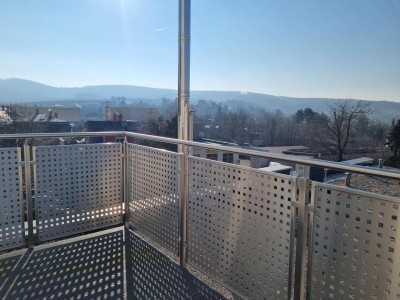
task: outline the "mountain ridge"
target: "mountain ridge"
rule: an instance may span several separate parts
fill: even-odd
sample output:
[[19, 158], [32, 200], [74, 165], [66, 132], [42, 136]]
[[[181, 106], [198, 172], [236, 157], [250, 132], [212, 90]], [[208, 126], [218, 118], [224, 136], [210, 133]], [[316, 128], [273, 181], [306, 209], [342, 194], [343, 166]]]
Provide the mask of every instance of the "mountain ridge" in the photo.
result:
[[[80, 87], [55, 87], [29, 80], [16, 78], [0, 79], [0, 103], [22, 103], [56, 101], [69, 101], [74, 102], [78, 101], [99, 100], [108, 100], [115, 96], [125, 97], [130, 100], [147, 100], [151, 103], [157, 104], [162, 98], [175, 99], [178, 95], [177, 90], [161, 88], [157, 88], [129, 85], [96, 85]], [[249, 92], [233, 91], [197, 91], [191, 91], [191, 101], [195, 102], [201, 99], [225, 102], [230, 105], [239, 107], [252, 105], [259, 106], [271, 111], [280, 110], [288, 114], [296, 112], [299, 109], [309, 107], [316, 111], [327, 111], [327, 104], [337, 101], [342, 101], [347, 99], [337, 99], [325, 98], [276, 96], [267, 94]], [[389, 118], [400, 118], [400, 102], [388, 101], [387, 100], [375, 101], [359, 99], [350, 99], [355, 102], [359, 100], [369, 102], [372, 110], [375, 111], [376, 119]]]

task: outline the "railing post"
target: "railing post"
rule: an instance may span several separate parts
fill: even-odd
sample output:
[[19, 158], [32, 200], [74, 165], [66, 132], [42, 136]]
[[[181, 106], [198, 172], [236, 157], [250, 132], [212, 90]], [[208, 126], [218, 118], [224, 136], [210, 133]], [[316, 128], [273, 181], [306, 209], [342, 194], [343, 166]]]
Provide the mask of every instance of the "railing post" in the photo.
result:
[[32, 185], [31, 166], [30, 147], [28, 143], [28, 139], [26, 139], [24, 145], [24, 160], [25, 182], [26, 204], [27, 223], [28, 229], [28, 247], [33, 247], [35, 239], [34, 240], [33, 219], [33, 215], [32, 192]]
[[345, 173], [346, 177], [345, 178], [345, 184], [348, 188], [350, 186], [351, 182], [351, 178], [352, 174], [349, 172]]
[[381, 170], [383, 168], [384, 164], [384, 160], [382, 159], [378, 159], [378, 166]]
[[126, 228], [130, 227], [129, 226], [129, 214], [128, 183], [128, 146], [127, 137], [126, 134], [124, 138], [123, 149], [123, 200], [123, 204], [124, 208], [123, 213], [123, 221]]
[[294, 294], [294, 300], [305, 300], [306, 284], [307, 260], [307, 231], [308, 217], [307, 208], [309, 200], [310, 184], [310, 180], [305, 178], [300, 178], [300, 176], [297, 180], [297, 187], [299, 192], [298, 197], [298, 207], [297, 224], [296, 251], [295, 279]]
[[185, 267], [187, 260], [187, 240], [188, 212], [189, 190], [188, 158], [188, 157], [187, 150], [188, 152], [187, 146], [183, 146], [183, 153], [180, 153], [179, 174], [179, 222], [179, 252], [180, 262], [181, 266]]
[[295, 265], [296, 260], [294, 256], [295, 254], [296, 232], [297, 222], [297, 212], [298, 204], [297, 200], [298, 196], [297, 191], [297, 177], [293, 176], [292, 185], [292, 190], [291, 213], [291, 230], [289, 250], [289, 263], [288, 286], [288, 299], [292, 300], [294, 297], [294, 292], [293, 287], [294, 281], [293, 281], [295, 273], [294, 275], [293, 269]]
[[316, 189], [316, 182], [312, 182], [311, 195], [310, 203], [309, 216], [309, 237], [308, 248], [307, 275], [306, 273], [307, 278], [306, 295], [306, 299], [310, 299], [311, 292], [312, 286], [312, 271], [313, 265], [314, 247], [314, 238], [315, 234], [314, 229], [314, 215], [315, 211]]

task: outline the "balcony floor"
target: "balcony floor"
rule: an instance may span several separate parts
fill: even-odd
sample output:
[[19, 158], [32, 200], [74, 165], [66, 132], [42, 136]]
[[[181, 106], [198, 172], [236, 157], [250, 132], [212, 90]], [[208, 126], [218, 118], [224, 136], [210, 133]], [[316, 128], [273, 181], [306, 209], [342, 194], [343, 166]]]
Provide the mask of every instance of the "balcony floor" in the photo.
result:
[[221, 295], [199, 280], [144, 241], [131, 231], [122, 227], [107, 230], [72, 239], [41, 245], [34, 248], [10, 253], [0, 256], [0, 298], [17, 300], [28, 299], [95, 299], [99, 300], [126, 299], [224, 299]]

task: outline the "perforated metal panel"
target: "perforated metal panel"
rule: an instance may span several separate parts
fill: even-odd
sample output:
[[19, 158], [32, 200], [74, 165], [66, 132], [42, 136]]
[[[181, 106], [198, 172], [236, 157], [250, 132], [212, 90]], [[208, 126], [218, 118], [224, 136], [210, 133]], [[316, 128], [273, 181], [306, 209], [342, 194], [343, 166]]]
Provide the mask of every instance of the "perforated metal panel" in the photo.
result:
[[21, 161], [21, 153], [19, 148], [0, 148], [0, 250], [4, 250], [19, 247], [24, 244], [23, 234], [23, 223], [22, 190], [22, 173], [19, 164]]
[[138, 229], [177, 254], [178, 250], [179, 233], [178, 231], [179, 215], [179, 156], [177, 153], [130, 144], [128, 146], [128, 168], [127, 172], [128, 178], [129, 218], [129, 222], [134, 228]]
[[[0, 286], [0, 298], [6, 300], [53, 299], [67, 300], [88, 299], [121, 299], [124, 295], [124, 264], [123, 231], [118, 231], [104, 234], [102, 231], [98, 236], [80, 237], [73, 241], [69, 240], [66, 244], [55, 244], [51, 243], [34, 249], [24, 254], [20, 261], [12, 265], [13, 271], [4, 287], [2, 295]], [[0, 266], [2, 261], [0, 257]]]
[[292, 179], [288, 176], [258, 171], [253, 169], [201, 159], [191, 158], [189, 162], [190, 177], [189, 222], [189, 262], [209, 274], [220, 280], [249, 299], [288, 299], [288, 293], [291, 220]]
[[122, 154], [122, 144], [93, 144], [91, 145], [54, 146], [34, 147], [35, 173], [36, 212], [39, 240], [44, 241], [76, 234], [122, 223]]
[[324, 184], [315, 184], [313, 201], [315, 209], [312, 235], [313, 239], [312, 260], [312, 265], [310, 275], [312, 287], [310, 291], [312, 299], [400, 299], [400, 238], [399, 234], [400, 222], [399, 199], [384, 197], [379, 195], [352, 190]]

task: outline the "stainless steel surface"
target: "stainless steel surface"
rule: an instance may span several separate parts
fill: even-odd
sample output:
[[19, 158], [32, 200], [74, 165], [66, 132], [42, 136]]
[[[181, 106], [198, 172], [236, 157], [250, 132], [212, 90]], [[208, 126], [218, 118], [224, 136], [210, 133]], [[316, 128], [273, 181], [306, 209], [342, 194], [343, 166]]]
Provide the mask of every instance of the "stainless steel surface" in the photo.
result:
[[73, 138], [74, 137], [84, 137], [107, 136], [122, 136], [126, 133], [123, 131], [109, 131], [107, 132], [78, 132], [70, 133], [72, 132], [54, 133], [29, 133], [7, 134], [0, 134], [0, 140], [3, 139], [22, 139], [43, 138], [52, 138], [69, 137]]
[[128, 178], [127, 174], [128, 170], [128, 142], [126, 137], [125, 137], [123, 145], [123, 205], [123, 213], [124, 225], [128, 227], [129, 223], [127, 211], [128, 209]]
[[[190, 110], [189, 113], [189, 128], [188, 139], [189, 141], [193, 141], [194, 122], [194, 115], [195, 111], [194, 110]], [[193, 154], [193, 147], [187, 147], [187, 153], [192, 156]]]
[[178, 255], [179, 247], [179, 231], [178, 227], [179, 221], [179, 155], [176, 153], [132, 144], [128, 144], [128, 175], [129, 222], [132, 227], [141, 231]]
[[180, 239], [179, 237], [180, 245], [179, 251], [180, 261], [180, 265], [185, 266], [187, 259], [187, 242], [188, 210], [189, 188], [188, 155], [184, 153], [180, 153], [179, 172], [179, 193], [180, 197], [179, 206], [179, 229]]
[[190, 110], [189, 113], [189, 132], [188, 139], [189, 141], [193, 141], [194, 133], [194, 122], [195, 112], [194, 110]]
[[233, 300], [249, 300], [248, 298], [242, 295], [241, 295], [231, 287], [217, 279], [212, 275], [208, 273], [203, 270], [199, 269], [199, 267], [189, 262], [186, 264], [189, 268], [191, 270], [195, 273], [201, 273], [203, 277], [205, 276], [209, 277], [206, 279], [209, 281], [211, 280], [215, 282], [214, 285], [216, 284], [224, 289], [228, 299]]
[[114, 229], [102, 231], [66, 240], [49, 243], [30, 249], [0, 256], [0, 299], [8, 300], [51, 299], [69, 300], [86, 299], [108, 300], [117, 299], [172, 299], [176, 300], [199, 299], [220, 300], [224, 297], [196, 278], [185, 269], [181, 267], [130, 231], [121, 226]]
[[373, 175], [387, 178], [400, 179], [400, 172], [391, 170], [383, 170], [379, 168], [366, 167], [350, 165], [343, 163], [331, 162], [322, 160], [298, 157], [298, 156], [283, 155], [257, 151], [229, 147], [182, 140], [136, 133], [120, 131], [121, 132], [94, 132], [58, 133], [12, 134], [0, 135], [0, 139], [32, 138], [47, 137], [80, 137], [103, 136], [125, 136], [134, 138], [161, 142], [173, 144], [179, 144], [193, 147], [206, 148], [238, 153], [244, 155], [255, 156], [293, 162], [310, 166], [315, 166], [333, 170], [345, 171], [355, 173]]
[[31, 156], [31, 149], [28, 144], [28, 140], [25, 140], [24, 151], [24, 170], [25, 180], [26, 208], [27, 228], [25, 229], [25, 233], [27, 230], [27, 236], [28, 246], [31, 247], [33, 246], [35, 241], [34, 234], [33, 213], [32, 190], [32, 179]]
[[307, 283], [306, 290], [306, 299], [309, 300], [311, 295], [312, 283], [311, 276], [311, 271], [309, 271], [313, 269], [313, 261], [314, 245], [313, 241], [314, 229], [314, 209], [315, 205], [316, 193], [315, 182], [312, 183], [311, 192], [309, 209], [309, 231], [308, 229], [309, 234], [307, 260], [307, 270], [306, 285]]
[[311, 230], [312, 256], [312, 268], [309, 273], [309, 280], [311, 280], [310, 299], [398, 299], [400, 295], [400, 258], [399, 254], [400, 248], [398, 232], [400, 228], [400, 199], [386, 197], [325, 184], [315, 183], [314, 214], [313, 226]]
[[299, 157], [300, 156], [283, 155], [257, 151], [243, 149], [204, 143], [185, 141], [169, 138], [152, 136], [128, 132], [124, 132], [127, 136], [141, 139], [150, 140], [174, 144], [179, 144], [194, 147], [205, 148], [238, 153], [242, 155], [257, 156], [261, 157], [293, 162], [309, 166], [313, 166], [325, 168], [333, 170], [346, 171], [354, 173], [373, 175], [389, 178], [400, 179], [400, 172], [391, 170], [383, 170], [378, 168], [350, 165], [343, 163], [333, 162], [322, 160]]
[[191, 0], [179, 0], [179, 54], [178, 87], [178, 138], [182, 140], [188, 140], [189, 130], [189, 112], [190, 90], [190, 51], [191, 27], [190, 29], [191, 21]]
[[239, 293], [251, 299], [287, 299], [288, 295], [291, 227], [292, 181], [291, 177], [274, 173], [269, 173], [239, 166], [196, 158], [189, 158], [189, 165], [190, 174], [189, 181], [190, 190], [189, 207], [189, 225], [188, 230], [189, 262], [226, 284]]
[[305, 296], [305, 293], [307, 257], [307, 236], [308, 214], [306, 208], [309, 202], [309, 189], [310, 181], [305, 178], [296, 178], [298, 193], [298, 211], [297, 215], [296, 248], [296, 263], [295, 274], [294, 299], [304, 300]]
[[[0, 231], [0, 251], [20, 247], [24, 245], [24, 239], [23, 220], [24, 212], [22, 202], [22, 175], [20, 163], [21, 163], [21, 152], [19, 148], [0, 148]], [[0, 265], [0, 276], [2, 269]]]
[[[28, 145], [24, 148], [25, 162], [21, 162], [21, 148], [0, 149], [0, 241], [0, 251], [26, 245], [23, 239], [24, 232], [29, 232], [28, 236], [33, 237], [34, 222], [29, 216], [32, 211], [31, 176], [34, 175], [36, 212], [40, 241], [59, 238], [122, 223], [122, 202], [127, 201], [129, 224], [176, 253], [181, 253], [181, 264], [185, 264], [187, 255], [189, 263], [211, 275], [248, 299], [285, 299], [291, 296], [301, 300], [307, 290], [307, 299], [398, 299], [400, 294], [400, 262], [398, 240], [400, 199], [314, 182], [309, 205], [309, 181], [288, 176], [264, 172], [249, 168], [187, 156], [187, 149], [196, 143], [158, 137], [144, 136], [153, 140], [181, 142], [183, 154], [130, 144], [102, 144], [35, 147], [32, 162]], [[295, 257], [295, 294], [291, 295], [292, 263]], [[361, 173], [371, 174], [375, 169], [354, 167]], [[10, 271], [8, 261], [3, 266], [0, 260], [0, 267], [7, 275]], [[27, 205], [23, 206], [22, 188], [25, 182]], [[129, 136], [140, 137], [144, 135], [123, 132], [126, 141]], [[1, 280], [5, 275], [0, 273], [0, 296], [4, 285]], [[397, 178], [392, 173], [376, 169], [390, 177]], [[7, 226], [10, 216], [16, 225]], [[23, 228], [26, 211], [28, 228]], [[210, 148], [233, 148], [203, 145]], [[34, 173], [29, 172], [33, 163]], [[5, 235], [4, 227], [11, 234]], [[4, 236], [10, 241], [5, 245]]]
[[122, 201], [121, 196], [123, 175], [122, 164], [122, 144], [91, 144], [89, 145], [53, 146], [33, 147], [35, 165], [35, 185], [36, 217], [39, 240], [45, 241], [73, 235], [122, 223]]
[[296, 264], [296, 256], [295, 258], [296, 252], [296, 240], [297, 218], [298, 197], [297, 186], [297, 178], [293, 177], [292, 182], [292, 194], [291, 217], [291, 231], [289, 249], [289, 277], [288, 288], [289, 290], [288, 299], [294, 299], [295, 272]]

